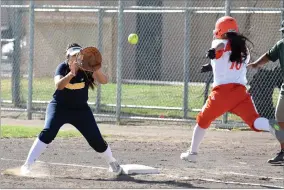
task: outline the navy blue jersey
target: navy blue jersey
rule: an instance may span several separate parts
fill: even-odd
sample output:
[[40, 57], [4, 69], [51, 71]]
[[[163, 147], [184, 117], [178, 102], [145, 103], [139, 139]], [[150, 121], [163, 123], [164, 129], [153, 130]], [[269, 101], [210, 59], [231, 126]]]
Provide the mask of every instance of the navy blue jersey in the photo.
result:
[[[56, 90], [54, 94], [53, 93], [53, 98], [52, 102], [55, 103], [69, 107], [77, 107], [84, 106], [87, 104], [88, 98], [88, 87], [87, 83], [88, 79], [85, 72], [80, 70], [78, 70], [77, 75], [71, 79], [71, 81], [67, 84], [63, 90]], [[59, 75], [64, 76], [66, 76], [70, 71], [69, 66], [66, 62], [62, 62], [64, 63], [59, 64], [55, 72], [55, 76]]]

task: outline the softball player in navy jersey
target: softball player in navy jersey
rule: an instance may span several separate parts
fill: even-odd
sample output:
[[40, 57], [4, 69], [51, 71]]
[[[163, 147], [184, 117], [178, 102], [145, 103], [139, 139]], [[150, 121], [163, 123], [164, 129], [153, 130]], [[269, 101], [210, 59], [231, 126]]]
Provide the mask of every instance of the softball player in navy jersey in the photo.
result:
[[100, 69], [97, 70], [93, 73], [80, 71], [76, 65], [76, 56], [83, 47], [75, 43], [67, 46], [66, 55], [67, 59], [63, 63], [59, 64], [56, 70], [54, 80], [56, 88], [52, 101], [47, 105], [45, 126], [32, 146], [30, 150], [26, 161], [21, 168], [22, 175], [28, 174], [32, 170], [32, 166], [40, 155], [56, 136], [59, 130], [64, 124], [69, 123], [76, 127], [86, 139], [90, 146], [106, 160], [110, 167], [110, 171], [120, 175], [122, 170], [116, 159], [112, 155], [111, 149], [107, 143], [103, 138], [99, 130], [92, 112], [87, 103], [88, 97], [88, 87], [94, 88], [94, 80], [102, 84], [107, 84], [107, 77], [102, 73]]

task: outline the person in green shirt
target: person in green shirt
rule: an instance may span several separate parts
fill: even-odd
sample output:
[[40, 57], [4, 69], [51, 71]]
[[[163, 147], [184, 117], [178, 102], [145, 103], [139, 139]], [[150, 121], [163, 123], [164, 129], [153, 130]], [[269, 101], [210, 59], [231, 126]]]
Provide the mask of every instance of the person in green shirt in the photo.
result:
[[[281, 151], [273, 158], [269, 160], [268, 159], [268, 163], [274, 164], [275, 163], [284, 162], [284, 134], [283, 136], [284, 130], [284, 82], [281, 86], [281, 90], [279, 95], [278, 102], [276, 108], [275, 114], [275, 118], [278, 124], [278, 126], [275, 122], [273, 125], [275, 130], [276, 135], [275, 135], [281, 145]], [[254, 68], [258, 68], [264, 65], [270, 61], [274, 62], [278, 60], [279, 60], [281, 69], [282, 76], [284, 79], [284, 39], [281, 39], [267, 52], [254, 62], [247, 65], [247, 67]], [[282, 21], [282, 28], [278, 31], [281, 31], [283, 35], [284, 33], [284, 21]]]

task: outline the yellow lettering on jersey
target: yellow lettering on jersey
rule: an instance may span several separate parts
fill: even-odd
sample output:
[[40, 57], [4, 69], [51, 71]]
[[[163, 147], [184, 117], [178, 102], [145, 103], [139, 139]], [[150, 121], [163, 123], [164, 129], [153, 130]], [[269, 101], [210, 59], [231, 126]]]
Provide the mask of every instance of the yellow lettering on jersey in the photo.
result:
[[68, 83], [65, 87], [65, 88], [73, 90], [76, 90], [81, 89], [85, 87], [85, 82], [80, 82], [82, 83], [73, 83], [75, 84]]

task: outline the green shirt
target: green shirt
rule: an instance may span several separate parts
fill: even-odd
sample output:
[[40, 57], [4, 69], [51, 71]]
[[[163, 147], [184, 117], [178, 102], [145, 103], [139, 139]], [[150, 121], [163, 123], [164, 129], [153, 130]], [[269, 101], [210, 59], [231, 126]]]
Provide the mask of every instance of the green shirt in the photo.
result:
[[[274, 62], [278, 60], [279, 59], [282, 75], [283, 79], [284, 77], [284, 39], [281, 39], [283, 40], [279, 40], [267, 53], [267, 57], [268, 55], [269, 60]], [[281, 94], [284, 95], [284, 82], [281, 87]]]

